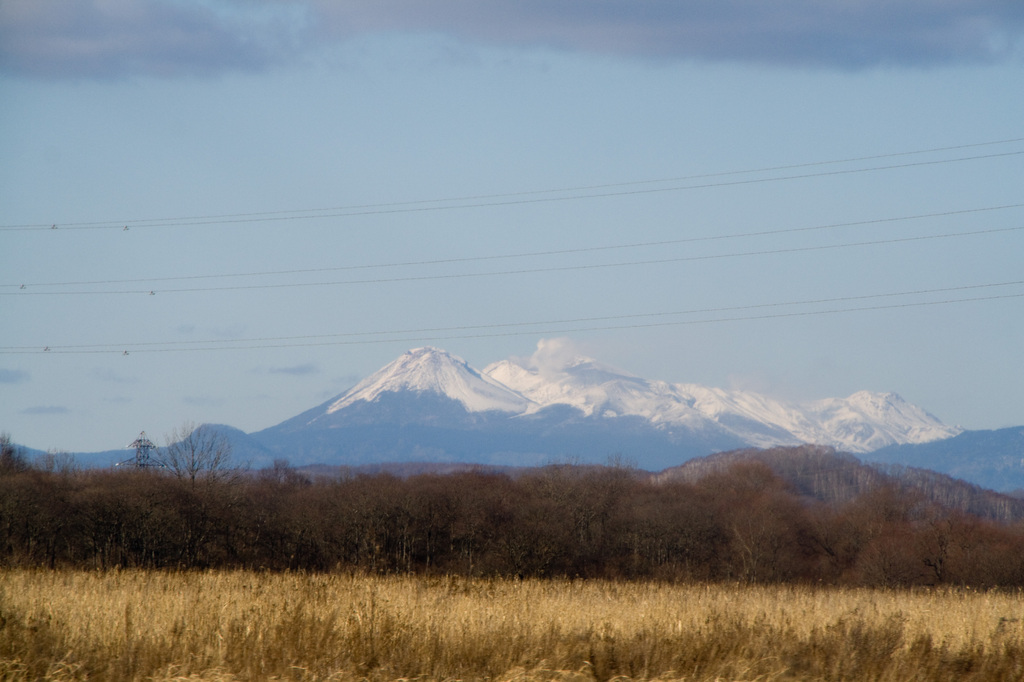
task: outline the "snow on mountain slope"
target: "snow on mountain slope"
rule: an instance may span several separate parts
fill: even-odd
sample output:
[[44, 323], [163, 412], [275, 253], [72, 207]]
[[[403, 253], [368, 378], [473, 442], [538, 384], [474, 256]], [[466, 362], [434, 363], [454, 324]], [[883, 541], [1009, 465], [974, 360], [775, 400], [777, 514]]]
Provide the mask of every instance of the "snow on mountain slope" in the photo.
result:
[[765, 446], [803, 442], [779, 424], [800, 424], [802, 415], [771, 400], [754, 394], [727, 391], [690, 384], [673, 384], [643, 379], [582, 356], [553, 359], [542, 341], [533, 357], [499, 361], [486, 367], [483, 372], [527, 397], [539, 408], [559, 404], [569, 405], [582, 411], [585, 415], [609, 418], [621, 416], [639, 416], [662, 428], [677, 426], [693, 429], [707, 428], [711, 425], [722, 427], [753, 445]]
[[694, 406], [693, 398], [680, 393], [667, 383], [660, 381], [650, 381], [609, 367], [589, 358], [575, 357], [560, 366], [541, 365], [531, 360], [506, 360], [494, 363], [485, 368], [483, 373], [525, 396], [533, 403], [532, 411], [554, 405], [568, 405], [581, 411], [584, 415], [611, 418], [622, 416], [640, 416], [656, 424], [676, 424], [698, 429], [708, 421]]
[[611, 416], [636, 413], [632, 408], [632, 403], [645, 400], [653, 392], [652, 383], [638, 377], [614, 370], [588, 358], [576, 358], [553, 371], [548, 370], [528, 361], [505, 360], [486, 366], [483, 373], [525, 396], [539, 406], [558, 404], [570, 405], [580, 410], [586, 415]]
[[786, 403], [753, 393], [643, 379], [576, 353], [561, 340], [541, 340], [533, 356], [494, 362], [479, 373], [463, 360], [433, 347], [413, 349], [355, 386], [328, 406], [323, 416], [334, 414], [361, 401], [374, 404], [384, 393], [411, 393], [441, 396], [460, 403], [468, 412], [501, 412], [510, 418], [525, 417], [555, 406], [568, 406], [593, 419], [639, 418], [667, 434], [719, 434], [758, 447], [811, 443], [832, 446], [845, 451], [863, 453], [893, 444], [922, 443], [955, 436], [962, 430], [947, 426], [923, 410], [892, 393], [858, 392], [846, 399], [832, 398], [805, 404]]
[[766, 447], [804, 443], [829, 444], [835, 445], [807, 416], [799, 407], [746, 391], [731, 391], [719, 388], [711, 388], [693, 384], [675, 384], [677, 390], [692, 397], [695, 409], [707, 417], [728, 428], [735, 434], [755, 446]]
[[919, 407], [909, 403], [896, 393], [875, 393], [860, 391], [845, 399], [825, 399], [805, 405], [806, 410], [825, 432], [841, 443], [855, 443], [862, 453], [895, 444], [922, 443], [955, 436], [963, 430], [947, 426]]
[[604, 365], [590, 358], [565, 353], [558, 341], [541, 340], [534, 356], [500, 361], [487, 366], [482, 373], [528, 398], [533, 404], [530, 411], [557, 404], [570, 405], [588, 415], [611, 418], [626, 415], [639, 416], [662, 428], [681, 427], [698, 430], [713, 424], [758, 447], [811, 443], [829, 445], [851, 452], [866, 452], [895, 443], [925, 442], [955, 436], [961, 430], [946, 426], [923, 410], [904, 401], [897, 395], [860, 392], [846, 399], [833, 398], [804, 405], [789, 404], [752, 393], [705, 387], [693, 384], [671, 384], [661, 381], [649, 381]]
[[358, 401], [374, 402], [382, 393], [408, 391], [443, 395], [462, 404], [470, 412], [499, 411], [520, 414], [531, 407], [530, 401], [526, 398], [491, 378], [480, 374], [463, 360], [440, 349], [425, 347], [411, 350], [359, 383], [328, 407], [327, 414], [332, 414]]

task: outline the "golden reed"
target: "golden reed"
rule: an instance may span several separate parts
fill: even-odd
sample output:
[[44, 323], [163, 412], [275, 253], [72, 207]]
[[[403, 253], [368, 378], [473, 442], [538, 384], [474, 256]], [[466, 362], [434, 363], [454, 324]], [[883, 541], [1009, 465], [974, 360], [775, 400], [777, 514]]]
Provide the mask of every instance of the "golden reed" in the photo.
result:
[[1024, 594], [956, 589], [902, 591], [776, 586], [361, 576], [216, 571], [204, 572], [11, 570], [0, 572], [0, 679], [7, 680], [450, 680], [582, 681], [589, 680], [1024, 680]]

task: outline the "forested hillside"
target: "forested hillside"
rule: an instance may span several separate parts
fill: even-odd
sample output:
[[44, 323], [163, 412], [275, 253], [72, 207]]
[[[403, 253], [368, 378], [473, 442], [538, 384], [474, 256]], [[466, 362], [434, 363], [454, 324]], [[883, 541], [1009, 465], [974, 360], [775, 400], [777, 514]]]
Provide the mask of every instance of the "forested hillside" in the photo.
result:
[[723, 473], [738, 463], [752, 461], [760, 462], [786, 481], [796, 493], [832, 504], [844, 504], [884, 486], [893, 486], [928, 502], [948, 509], [995, 520], [1011, 521], [1024, 519], [1024, 500], [996, 492], [934, 470], [895, 464], [866, 464], [854, 456], [826, 447], [808, 445], [798, 447], [738, 450], [694, 459], [654, 475], [655, 480], [664, 482], [671, 480], [695, 482], [712, 473]]

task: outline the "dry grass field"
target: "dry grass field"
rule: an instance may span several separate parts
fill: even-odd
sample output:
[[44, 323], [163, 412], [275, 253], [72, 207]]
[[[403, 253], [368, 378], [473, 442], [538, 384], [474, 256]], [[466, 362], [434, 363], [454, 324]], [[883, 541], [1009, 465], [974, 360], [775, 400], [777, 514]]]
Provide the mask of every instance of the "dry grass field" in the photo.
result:
[[94, 572], [16, 570], [0, 572], [0, 678], [7, 680], [458, 680], [575, 681], [596, 680], [1024, 680], [1024, 594], [949, 590], [895, 591], [798, 587], [444, 578], [389, 577], [231, 572]]

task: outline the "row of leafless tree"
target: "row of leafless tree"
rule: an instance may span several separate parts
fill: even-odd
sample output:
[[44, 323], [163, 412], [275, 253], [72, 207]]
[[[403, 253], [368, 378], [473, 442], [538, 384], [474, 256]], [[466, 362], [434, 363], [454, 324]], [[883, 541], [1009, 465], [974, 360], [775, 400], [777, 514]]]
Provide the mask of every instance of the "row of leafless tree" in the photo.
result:
[[171, 469], [78, 471], [70, 467], [29, 466], [14, 455], [0, 453], [0, 562], [5, 565], [91, 568], [138, 567], [176, 568], [217, 567], [278, 570], [400, 572], [517, 576], [562, 576], [882, 585], [959, 584], [978, 586], [1024, 586], [1024, 525], [984, 519], [931, 502], [917, 493], [886, 480], [840, 501], [822, 501], [806, 494], [759, 461], [741, 460], [692, 480], [657, 479], [625, 467], [550, 466], [513, 476], [477, 471], [443, 475], [356, 475], [314, 480], [280, 462], [269, 470], [241, 473], [222, 466]]

